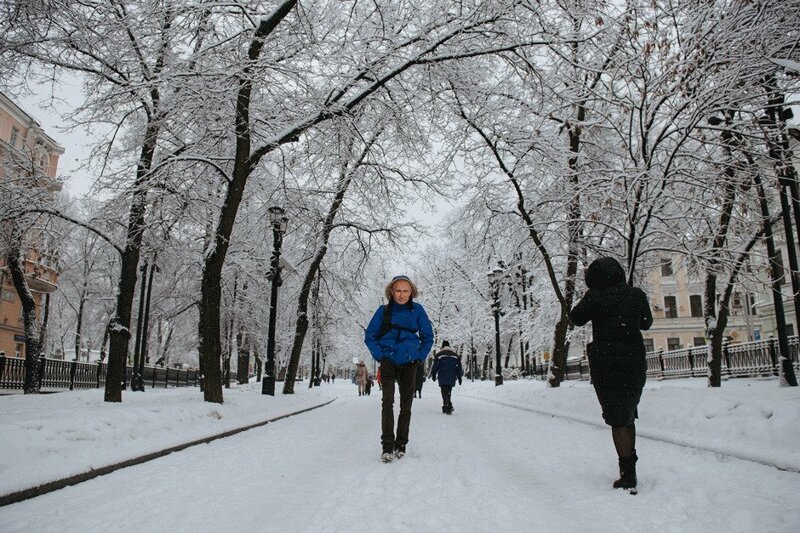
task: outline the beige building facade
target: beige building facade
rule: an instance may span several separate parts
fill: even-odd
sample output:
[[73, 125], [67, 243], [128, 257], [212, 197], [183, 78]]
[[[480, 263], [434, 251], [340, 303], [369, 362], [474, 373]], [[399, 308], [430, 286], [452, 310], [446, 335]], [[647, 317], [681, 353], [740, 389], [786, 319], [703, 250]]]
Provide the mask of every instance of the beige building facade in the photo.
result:
[[[647, 351], [662, 350], [667, 351], [705, 345], [707, 342], [703, 312], [705, 301], [703, 278], [690, 274], [682, 257], [676, 255], [663, 257], [660, 265], [649, 273], [643, 287], [648, 294], [654, 319], [653, 326], [643, 333]], [[742, 287], [737, 287], [734, 291], [730, 304], [731, 310], [725, 334], [732, 342], [748, 342], [764, 335], [762, 319], [758, 314], [757, 305], [763, 295], [753, 293]]]
[[[43, 187], [54, 193], [62, 188], [55, 178], [59, 159], [65, 150], [43, 131], [39, 123], [29, 114], [12, 101], [8, 96], [0, 91], [0, 162], [0, 179], [29, 179], [31, 187]], [[10, 357], [25, 357], [25, 335], [23, 326], [21, 302], [13, 285], [4, 257], [0, 256], [0, 350]], [[29, 285], [37, 305], [37, 315], [40, 314], [45, 295], [57, 289], [58, 275], [53, 251], [48, 249], [41, 235], [27, 235], [29, 245], [25, 258], [24, 267]], [[20, 172], [21, 178], [9, 174], [18, 168], [27, 168], [31, 170], [28, 174]]]

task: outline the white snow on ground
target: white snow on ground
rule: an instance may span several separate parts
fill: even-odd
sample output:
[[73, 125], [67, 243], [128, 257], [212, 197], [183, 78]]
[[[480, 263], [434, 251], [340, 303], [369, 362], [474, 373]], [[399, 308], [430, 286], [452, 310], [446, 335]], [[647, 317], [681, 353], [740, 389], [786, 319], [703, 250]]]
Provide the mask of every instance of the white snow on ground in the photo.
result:
[[649, 382], [641, 404], [637, 446], [640, 493], [636, 497], [610, 487], [618, 472], [609, 430], [602, 423], [591, 385], [573, 381], [551, 390], [541, 382], [511, 381], [498, 388], [490, 382], [466, 383], [454, 390], [455, 415], [442, 415], [437, 386], [429, 380], [414, 404], [408, 455], [391, 465], [379, 462], [380, 391], [359, 398], [353, 385], [339, 381], [310, 391], [300, 387], [294, 396], [263, 397], [255, 384], [227, 392], [225, 405], [205, 405], [196, 389], [126, 393], [123, 404], [103, 404], [102, 391], [0, 397], [0, 494], [77, 472], [88, 465], [99, 466], [336, 398], [330, 405], [26, 501], [0, 508], [0, 531], [459, 531], [565, 531], [786, 532], [800, 530], [800, 453], [800, 388], [779, 388], [776, 380], [727, 380], [721, 389], [708, 390], [701, 379]]

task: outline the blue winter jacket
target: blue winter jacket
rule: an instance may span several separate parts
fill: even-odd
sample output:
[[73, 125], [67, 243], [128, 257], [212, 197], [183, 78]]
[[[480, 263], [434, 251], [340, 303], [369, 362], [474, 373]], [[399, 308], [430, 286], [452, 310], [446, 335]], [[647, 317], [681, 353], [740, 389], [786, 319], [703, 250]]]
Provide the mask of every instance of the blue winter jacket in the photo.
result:
[[401, 365], [415, 360], [424, 361], [433, 346], [433, 332], [431, 323], [423, 307], [415, 302], [410, 302], [412, 306], [406, 305], [393, 304], [392, 313], [392, 328], [380, 338], [378, 338], [383, 321], [386, 306], [382, 305], [375, 312], [365, 332], [365, 343], [375, 360], [379, 361], [387, 357], [397, 364]]
[[454, 386], [456, 381], [463, 377], [463, 368], [456, 352], [448, 347], [444, 347], [438, 353], [431, 371], [431, 376], [434, 381], [438, 380], [440, 386]]

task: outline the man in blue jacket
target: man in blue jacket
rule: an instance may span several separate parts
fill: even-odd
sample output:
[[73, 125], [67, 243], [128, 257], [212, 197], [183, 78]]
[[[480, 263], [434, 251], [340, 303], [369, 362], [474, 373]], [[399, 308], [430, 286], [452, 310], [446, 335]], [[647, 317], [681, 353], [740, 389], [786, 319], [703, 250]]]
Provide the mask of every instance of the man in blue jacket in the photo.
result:
[[445, 340], [442, 344], [440, 351], [436, 354], [434, 363], [431, 372], [432, 379], [436, 381], [438, 377], [443, 401], [442, 411], [446, 414], [452, 414], [453, 408], [451, 397], [451, 393], [456, 381], [461, 385], [463, 374], [463, 368], [457, 353], [449, 346], [449, 342]]
[[[404, 456], [408, 439], [412, 403], [414, 395], [416, 371], [419, 365], [423, 364], [433, 344], [433, 332], [431, 323], [423, 307], [412, 300], [418, 296], [417, 286], [407, 277], [401, 275], [393, 278], [384, 290], [389, 303], [379, 307], [373, 316], [365, 332], [365, 343], [374, 359], [380, 363], [382, 386], [382, 433], [381, 437], [382, 451], [381, 460], [386, 463]], [[397, 422], [397, 431], [395, 436], [393, 407], [396, 382], [400, 395], [400, 411]]]

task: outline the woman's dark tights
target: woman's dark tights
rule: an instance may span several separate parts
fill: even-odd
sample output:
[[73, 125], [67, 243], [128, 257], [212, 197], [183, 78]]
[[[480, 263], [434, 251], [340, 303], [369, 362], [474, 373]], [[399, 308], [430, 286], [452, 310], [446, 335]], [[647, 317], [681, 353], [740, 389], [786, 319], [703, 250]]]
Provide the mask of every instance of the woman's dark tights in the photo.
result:
[[635, 423], [628, 426], [620, 426], [612, 427], [612, 436], [618, 457], [623, 458], [631, 457], [635, 450], [635, 439], [636, 435], [635, 428]]

